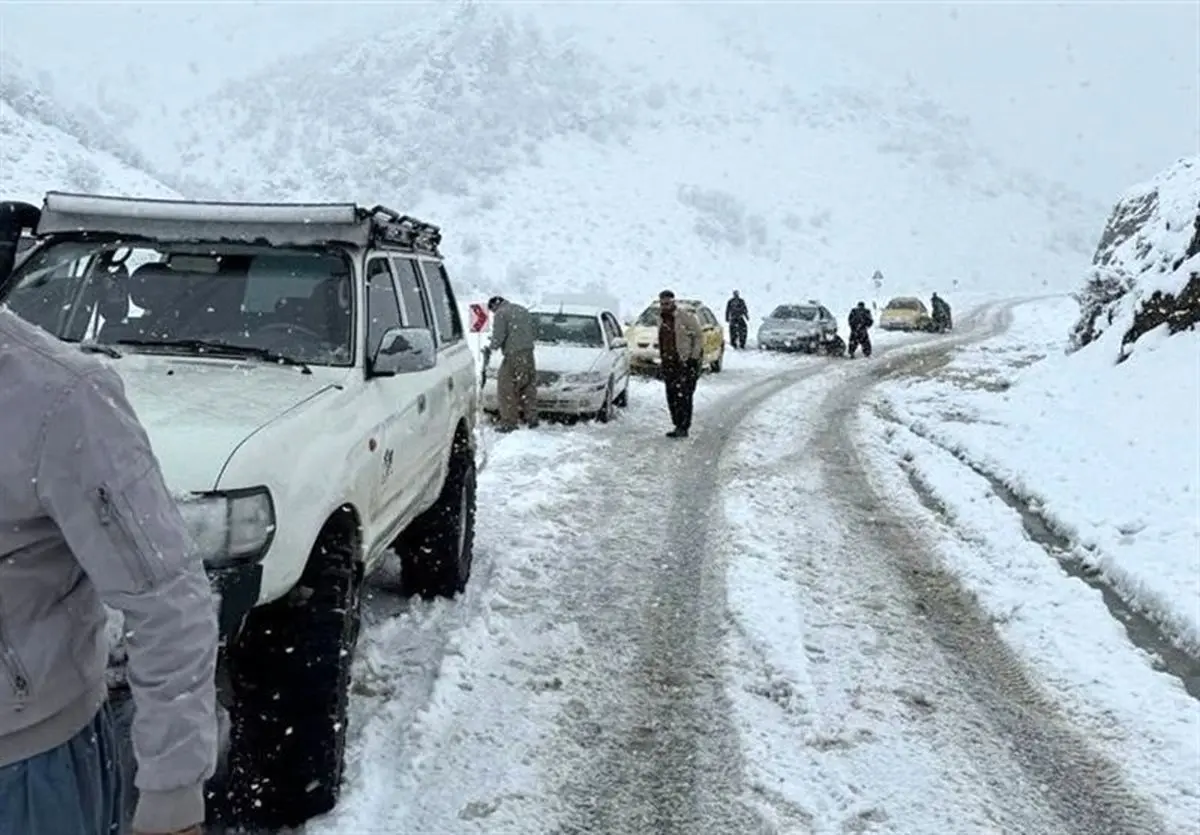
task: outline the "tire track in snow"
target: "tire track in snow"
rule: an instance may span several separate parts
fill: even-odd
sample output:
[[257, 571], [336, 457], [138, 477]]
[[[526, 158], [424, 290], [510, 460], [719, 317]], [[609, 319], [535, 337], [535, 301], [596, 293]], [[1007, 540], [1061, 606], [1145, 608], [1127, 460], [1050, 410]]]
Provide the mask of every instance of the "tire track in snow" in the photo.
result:
[[[1030, 676], [1018, 657], [1001, 639], [967, 589], [933, 557], [918, 533], [904, 520], [889, 512], [886, 498], [877, 496], [852, 437], [854, 416], [871, 384], [839, 387], [827, 400], [824, 409], [828, 421], [816, 441], [829, 482], [831, 499], [841, 505], [847, 519], [858, 520], [865, 537], [874, 542], [873, 551], [887, 556], [897, 576], [912, 594], [921, 619], [957, 674], [958, 683], [984, 712], [996, 737], [1009, 741], [1014, 756], [1034, 784], [1043, 787], [1045, 801], [1057, 813], [1065, 831], [1090, 835], [1156, 835], [1167, 830], [1139, 796], [1127, 787], [1117, 768], [1095, 751]], [[1014, 302], [1003, 306], [985, 327], [975, 327], [961, 339], [906, 353], [871, 370], [869, 381], [878, 381], [895, 374], [919, 372], [948, 363], [951, 347], [996, 336], [1007, 327]]]
[[828, 361], [814, 360], [732, 391], [705, 404], [692, 439], [679, 443], [645, 431], [630, 435], [614, 448], [614, 460], [633, 464], [598, 480], [595, 519], [612, 520], [612, 528], [597, 531], [590, 548], [596, 559], [578, 568], [568, 599], [597, 655], [586, 687], [577, 692], [563, 723], [575, 741], [578, 763], [565, 778], [562, 793], [571, 810], [561, 833], [620, 835], [746, 835], [773, 831], [745, 802], [740, 747], [724, 689], [722, 641], [726, 626], [723, 554], [710, 546], [710, 525], [719, 515], [719, 459], [739, 423], [766, 399], [789, 386], [830, 368]]

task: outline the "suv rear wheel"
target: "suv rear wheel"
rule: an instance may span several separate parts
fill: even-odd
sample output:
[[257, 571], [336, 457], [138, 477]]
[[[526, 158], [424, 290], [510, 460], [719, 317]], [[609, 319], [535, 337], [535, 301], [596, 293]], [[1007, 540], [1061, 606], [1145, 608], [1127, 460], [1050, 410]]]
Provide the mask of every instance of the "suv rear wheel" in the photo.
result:
[[401, 559], [402, 581], [406, 591], [426, 599], [438, 597], [452, 597], [465, 589], [472, 569], [476, 510], [476, 464], [473, 451], [464, 429], [460, 430], [452, 447], [447, 477], [437, 501], [411, 524], [392, 546]]

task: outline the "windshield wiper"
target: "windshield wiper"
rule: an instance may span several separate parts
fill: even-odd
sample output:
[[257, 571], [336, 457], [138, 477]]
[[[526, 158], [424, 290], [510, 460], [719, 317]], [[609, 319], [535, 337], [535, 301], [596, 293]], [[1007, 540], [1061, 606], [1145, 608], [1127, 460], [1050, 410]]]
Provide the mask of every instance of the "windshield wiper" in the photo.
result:
[[255, 357], [264, 361], [299, 367], [304, 374], [312, 374], [310, 367], [303, 361], [270, 349], [253, 346], [246, 346], [222, 342], [199, 339], [150, 340], [142, 339], [117, 339], [114, 344], [153, 348], [158, 347], [184, 349], [198, 354], [206, 352], [237, 356]]
[[111, 358], [121, 358], [123, 355], [116, 349], [111, 346], [90, 341], [88, 342], [80, 342], [79, 345], [80, 350], [86, 353], [96, 353], [103, 354]]

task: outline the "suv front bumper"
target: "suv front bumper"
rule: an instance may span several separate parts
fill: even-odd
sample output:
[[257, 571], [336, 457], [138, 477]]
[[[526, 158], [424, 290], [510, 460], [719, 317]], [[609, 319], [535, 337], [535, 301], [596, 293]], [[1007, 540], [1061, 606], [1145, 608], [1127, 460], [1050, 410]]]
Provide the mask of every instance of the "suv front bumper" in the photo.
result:
[[218, 616], [221, 641], [223, 645], [238, 633], [251, 610], [257, 605], [261, 590], [263, 570], [261, 563], [256, 562], [206, 570], [214, 593], [219, 603]]

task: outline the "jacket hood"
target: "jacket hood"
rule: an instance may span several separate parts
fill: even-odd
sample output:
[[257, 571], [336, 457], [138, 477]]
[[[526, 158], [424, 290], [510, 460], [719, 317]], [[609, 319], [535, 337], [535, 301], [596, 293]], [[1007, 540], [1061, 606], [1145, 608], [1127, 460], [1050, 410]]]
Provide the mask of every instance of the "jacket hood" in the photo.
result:
[[256, 430], [331, 386], [331, 379], [326, 369], [315, 369], [312, 375], [302, 374], [297, 367], [258, 363], [217, 362], [187, 358], [129, 354], [112, 364], [124, 381], [126, 392], [148, 434], [170, 490], [181, 493], [214, 489], [222, 469], [238, 446]]

